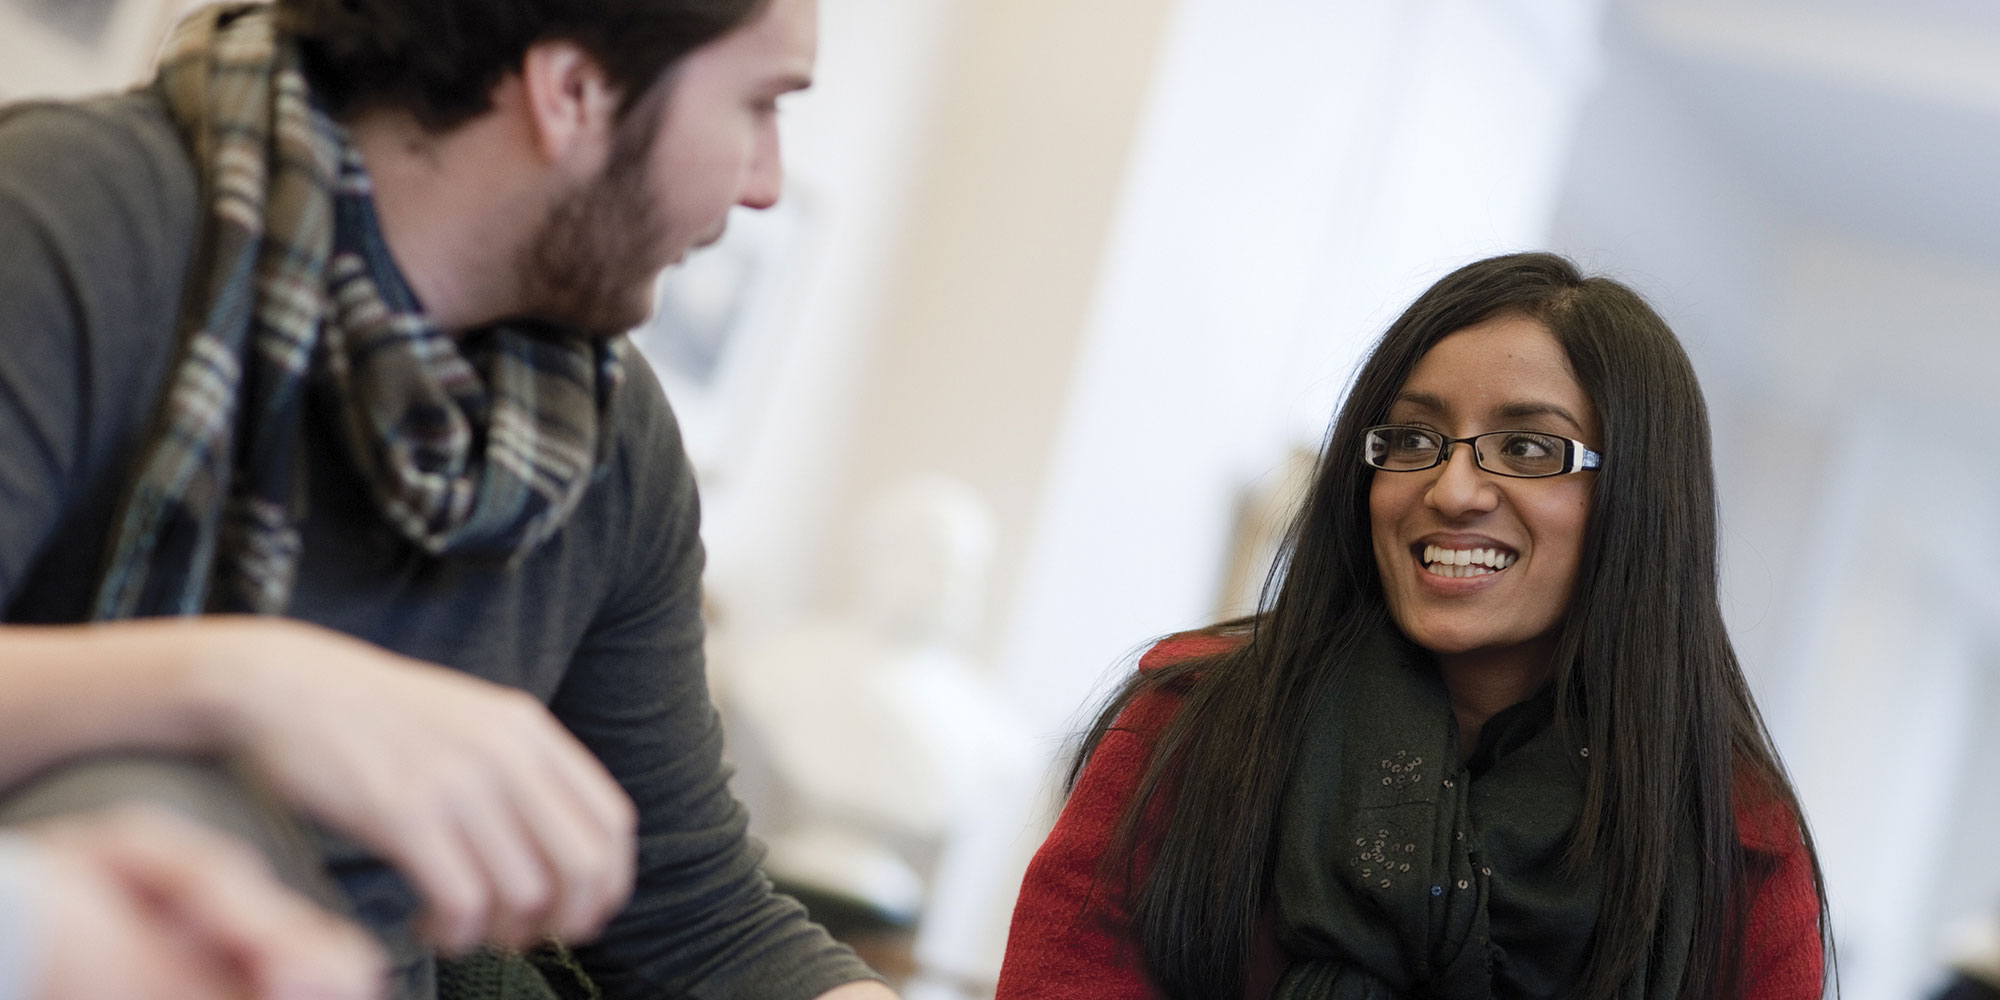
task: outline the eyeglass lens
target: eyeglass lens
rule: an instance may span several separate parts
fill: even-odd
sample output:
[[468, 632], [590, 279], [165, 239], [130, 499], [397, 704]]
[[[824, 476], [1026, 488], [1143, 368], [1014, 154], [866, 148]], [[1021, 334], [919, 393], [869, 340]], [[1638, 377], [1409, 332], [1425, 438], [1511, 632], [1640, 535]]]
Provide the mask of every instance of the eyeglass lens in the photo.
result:
[[[1565, 440], [1556, 436], [1524, 431], [1495, 431], [1471, 438], [1476, 464], [1488, 471], [1512, 476], [1535, 477], [1554, 475], [1564, 471], [1566, 460]], [[1438, 465], [1447, 458], [1443, 453], [1445, 437], [1438, 432], [1412, 426], [1375, 428], [1369, 432], [1366, 444], [1369, 465], [1393, 471], [1415, 471]]]

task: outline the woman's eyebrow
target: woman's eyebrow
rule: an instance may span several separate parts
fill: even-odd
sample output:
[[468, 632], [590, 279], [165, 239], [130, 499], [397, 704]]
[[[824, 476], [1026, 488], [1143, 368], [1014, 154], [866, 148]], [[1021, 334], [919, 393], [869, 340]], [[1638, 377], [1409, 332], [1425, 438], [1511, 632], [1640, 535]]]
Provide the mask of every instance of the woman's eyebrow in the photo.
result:
[[1576, 417], [1565, 409], [1553, 403], [1524, 401], [1516, 401], [1502, 404], [1494, 408], [1493, 415], [1501, 419], [1517, 419], [1542, 416], [1553, 416], [1566, 422], [1580, 434], [1583, 430], [1582, 425]]
[[[1580, 435], [1583, 431], [1583, 425], [1574, 415], [1564, 408], [1552, 403], [1522, 400], [1507, 402], [1493, 408], [1491, 418], [1499, 420], [1510, 420], [1549, 416], [1565, 421]], [[1431, 393], [1419, 391], [1406, 391], [1396, 396], [1395, 404], [1405, 404], [1439, 415], [1449, 414], [1451, 410], [1441, 397]]]
[[1406, 391], [1399, 394], [1393, 402], [1400, 404], [1408, 404], [1437, 413], [1447, 412], [1448, 408], [1440, 397], [1430, 393], [1417, 391]]

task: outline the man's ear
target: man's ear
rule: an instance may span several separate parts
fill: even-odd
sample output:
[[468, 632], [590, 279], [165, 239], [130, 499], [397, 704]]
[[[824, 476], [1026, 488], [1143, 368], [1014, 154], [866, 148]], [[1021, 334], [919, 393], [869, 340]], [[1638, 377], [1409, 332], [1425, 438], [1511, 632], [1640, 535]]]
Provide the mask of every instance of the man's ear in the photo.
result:
[[545, 40], [530, 46], [523, 58], [521, 77], [525, 106], [539, 151], [550, 163], [559, 163], [580, 155], [595, 158], [607, 148], [615, 117], [618, 93], [596, 58], [578, 44], [565, 40]]

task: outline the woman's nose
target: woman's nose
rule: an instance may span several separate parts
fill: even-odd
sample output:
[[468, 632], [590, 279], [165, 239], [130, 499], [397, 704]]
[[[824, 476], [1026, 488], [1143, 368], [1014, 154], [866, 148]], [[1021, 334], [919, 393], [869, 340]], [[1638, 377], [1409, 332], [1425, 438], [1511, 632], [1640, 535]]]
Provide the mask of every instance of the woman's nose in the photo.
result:
[[1468, 442], [1453, 443], [1426, 496], [1429, 503], [1446, 516], [1453, 518], [1488, 512], [1498, 505], [1499, 491], [1491, 476], [1478, 466], [1472, 444]]

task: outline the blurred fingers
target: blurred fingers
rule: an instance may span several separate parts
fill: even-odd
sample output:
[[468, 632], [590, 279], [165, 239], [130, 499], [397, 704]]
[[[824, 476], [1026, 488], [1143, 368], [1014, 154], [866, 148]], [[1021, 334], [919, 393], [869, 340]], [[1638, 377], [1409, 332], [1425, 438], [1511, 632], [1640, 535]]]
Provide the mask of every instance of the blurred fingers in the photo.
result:
[[164, 812], [130, 807], [105, 815], [93, 842], [98, 856], [116, 876], [163, 914], [193, 946], [221, 957], [244, 974], [256, 997], [307, 1000], [371, 1000], [384, 994], [384, 960], [375, 943], [357, 928], [315, 906], [277, 881], [259, 855], [241, 843]]
[[636, 810], [627, 794], [592, 755], [566, 731], [560, 731], [552, 746], [545, 752], [543, 766], [568, 807], [560, 810], [535, 810], [526, 816], [541, 843], [551, 846], [547, 856], [565, 890], [551, 916], [551, 931], [560, 938], [584, 940], [594, 936], [624, 905], [632, 892], [636, 859]]
[[427, 942], [446, 954], [461, 954], [474, 948], [486, 935], [491, 902], [488, 881], [445, 801], [435, 796], [412, 795], [412, 805], [391, 819], [389, 825], [370, 840], [411, 883], [425, 905], [419, 931]]
[[559, 803], [531, 788], [515, 788], [506, 776], [494, 775], [453, 799], [450, 807], [458, 838], [484, 877], [487, 908], [481, 919], [480, 938], [510, 947], [525, 947], [542, 938], [547, 917], [563, 888], [545, 860], [551, 848], [537, 843], [532, 829], [522, 816], [559, 808]]
[[[538, 807], [527, 803], [520, 820], [529, 828], [555, 887], [540, 927], [542, 934], [574, 942], [593, 938], [629, 897], [632, 881], [631, 840], [606, 830], [568, 804], [558, 808]], [[575, 799], [551, 772], [549, 781], [556, 789], [556, 799]]]

